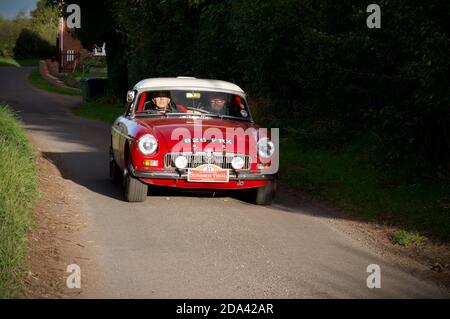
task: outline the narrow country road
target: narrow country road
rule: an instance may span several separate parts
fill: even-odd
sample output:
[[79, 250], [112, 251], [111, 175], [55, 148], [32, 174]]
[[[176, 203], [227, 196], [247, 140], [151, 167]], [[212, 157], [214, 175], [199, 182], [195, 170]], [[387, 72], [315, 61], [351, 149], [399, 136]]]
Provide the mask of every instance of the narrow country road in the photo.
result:
[[[27, 81], [28, 68], [1, 67], [0, 72], [0, 100], [9, 103], [19, 114], [36, 145], [46, 157], [55, 160], [64, 178], [72, 181], [71, 192], [82, 200], [79, 210], [82, 217], [86, 219], [85, 241], [92, 244], [92, 267], [81, 272], [89, 277], [89, 285], [83, 289], [82, 297], [127, 298], [131, 297], [156, 298], [405, 298], [449, 297], [446, 291], [435, 284], [419, 278], [388, 253], [384, 253], [368, 244], [360, 235], [342, 231], [324, 209], [292, 199], [296, 196], [281, 194], [276, 204], [270, 207], [255, 206], [227, 197], [214, 197], [203, 194], [183, 194], [158, 190], [157, 195], [150, 195], [145, 203], [127, 203], [122, 200], [120, 188], [108, 181], [108, 163], [109, 125], [73, 116], [70, 110], [80, 102], [80, 98], [49, 93], [33, 88]], [[381, 289], [369, 289], [366, 284], [367, 268], [371, 263], [381, 266]]]

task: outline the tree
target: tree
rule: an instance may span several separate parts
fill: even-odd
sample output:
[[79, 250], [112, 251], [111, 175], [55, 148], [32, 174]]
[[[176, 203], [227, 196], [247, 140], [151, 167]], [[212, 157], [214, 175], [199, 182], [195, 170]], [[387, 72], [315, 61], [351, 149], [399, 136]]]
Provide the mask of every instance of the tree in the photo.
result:
[[91, 47], [96, 44], [101, 45], [104, 41], [106, 44], [108, 71], [108, 77], [113, 91], [122, 101], [125, 97], [125, 94], [128, 89], [128, 74], [126, 54], [126, 49], [124, 43], [124, 34], [118, 27], [117, 23], [114, 17], [113, 5], [114, 1], [102, 0], [97, 1], [85, 0], [75, 0], [70, 3], [79, 4], [82, 14], [82, 27], [76, 30], [76, 36], [80, 39], [83, 46], [87, 48]]

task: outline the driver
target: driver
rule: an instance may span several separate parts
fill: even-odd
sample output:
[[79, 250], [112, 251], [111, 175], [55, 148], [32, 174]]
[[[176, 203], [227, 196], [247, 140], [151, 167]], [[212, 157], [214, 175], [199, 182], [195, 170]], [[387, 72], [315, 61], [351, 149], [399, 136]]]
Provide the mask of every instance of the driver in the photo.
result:
[[168, 92], [162, 91], [161, 92], [157, 92], [155, 93], [153, 99], [152, 97], [152, 101], [155, 107], [155, 109], [161, 112], [167, 112], [170, 108], [170, 104], [171, 100], [170, 95]]
[[151, 105], [145, 109], [152, 109], [162, 113], [173, 112], [185, 112], [182, 107], [178, 107], [174, 102], [173, 104], [169, 91], [157, 91], [153, 93], [153, 97], [150, 104], [150, 102], [146, 102]]

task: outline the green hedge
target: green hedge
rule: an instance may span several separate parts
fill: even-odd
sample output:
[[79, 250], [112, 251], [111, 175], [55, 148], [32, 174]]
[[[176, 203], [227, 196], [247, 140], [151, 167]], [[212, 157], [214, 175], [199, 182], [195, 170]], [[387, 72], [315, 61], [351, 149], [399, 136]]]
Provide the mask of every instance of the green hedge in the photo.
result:
[[[125, 91], [139, 80], [148, 77], [186, 75], [227, 80], [237, 83], [249, 93], [253, 111], [260, 124], [279, 127], [283, 136], [289, 135], [304, 145], [338, 148], [364, 133], [376, 136], [376, 143], [369, 146], [378, 148], [376, 163], [387, 168], [404, 168], [404, 176], [418, 175], [422, 178], [449, 175], [450, 155], [450, 61], [447, 56], [450, 51], [450, 2], [444, 0], [418, 1], [399, 1], [381, 0], [377, 3], [382, 9], [382, 29], [369, 29], [366, 25], [368, 3], [352, 0], [335, 1], [331, 0], [223, 0], [167, 1], [102, 0], [94, 2], [87, 0], [73, 0], [84, 7], [83, 28], [76, 31], [85, 44], [92, 44], [107, 39], [108, 69], [111, 86], [119, 97], [125, 97]], [[97, 14], [100, 10], [105, 13], [100, 23]]]

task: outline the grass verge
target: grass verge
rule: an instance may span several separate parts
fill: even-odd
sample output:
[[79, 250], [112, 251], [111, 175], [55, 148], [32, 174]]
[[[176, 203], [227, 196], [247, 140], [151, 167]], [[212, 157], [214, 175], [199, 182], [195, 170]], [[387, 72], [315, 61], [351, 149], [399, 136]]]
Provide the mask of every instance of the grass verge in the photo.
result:
[[403, 246], [408, 247], [411, 245], [419, 243], [422, 241], [422, 237], [419, 233], [415, 232], [410, 232], [403, 230], [399, 230], [392, 232], [390, 235], [391, 241], [395, 244], [397, 244]]
[[16, 298], [20, 292], [26, 270], [27, 231], [32, 221], [32, 206], [38, 194], [35, 164], [35, 155], [15, 115], [5, 105], [0, 105], [0, 232], [0, 298]]
[[38, 67], [40, 59], [36, 58], [25, 58], [21, 59], [16, 59], [18, 64], [23, 67], [27, 66]]
[[82, 103], [79, 107], [75, 109], [74, 113], [79, 116], [93, 119], [101, 121], [108, 123], [113, 123], [116, 118], [124, 113], [124, 108], [122, 105], [114, 104], [110, 104], [102, 103], [98, 101], [93, 101], [91, 102], [86, 102]]
[[[304, 149], [287, 139], [280, 142], [280, 179], [289, 186], [302, 189], [333, 205], [369, 220], [374, 220], [380, 223], [397, 226], [411, 233], [419, 232], [425, 236], [445, 241], [450, 241], [450, 187], [444, 185], [421, 182], [410, 183], [397, 180], [392, 172], [380, 169], [371, 164], [370, 155], [364, 152], [365, 148], [359, 148], [354, 145], [345, 147], [337, 151], [322, 148]], [[397, 236], [397, 242], [409, 242], [412, 237], [405, 232]], [[407, 237], [406, 241], [402, 240]]]
[[29, 79], [32, 84], [36, 87], [50, 92], [68, 95], [80, 95], [80, 92], [74, 89], [57, 87], [48, 82], [47, 80], [42, 77], [38, 69], [39, 68], [33, 68], [29, 75]]
[[0, 66], [14, 66], [19, 67], [20, 65], [17, 61], [11, 58], [5, 57], [0, 57]]
[[72, 73], [67, 73], [68, 76], [72, 78], [82, 78], [97, 77], [107, 78], [107, 73], [101, 72], [92, 72], [88, 73], [78, 72], [70, 72]]
[[22, 59], [16, 59], [5, 57], [0, 57], [0, 66], [14, 66], [18, 67], [23, 66], [38, 66], [39, 64], [39, 59], [34, 58]]

